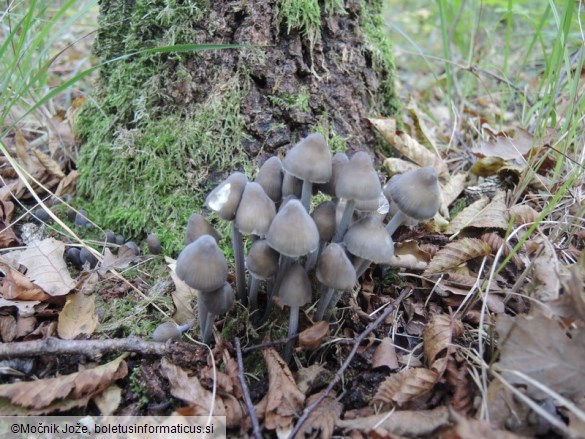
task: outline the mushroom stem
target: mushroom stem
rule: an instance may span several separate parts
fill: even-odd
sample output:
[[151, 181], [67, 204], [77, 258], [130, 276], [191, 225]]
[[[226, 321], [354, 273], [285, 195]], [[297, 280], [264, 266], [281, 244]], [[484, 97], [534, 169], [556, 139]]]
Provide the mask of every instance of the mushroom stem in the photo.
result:
[[359, 279], [365, 272], [372, 262], [368, 260], [363, 258], [356, 257], [353, 264], [356, 272], [356, 277]]
[[199, 291], [197, 305], [198, 303], [198, 313], [200, 329], [201, 336], [203, 336], [204, 331], [208, 314], [208, 311], [206, 306], [204, 304], [202, 299], [201, 301], [201, 294]]
[[256, 278], [254, 275], [250, 274], [250, 278], [248, 296], [249, 305], [251, 313], [258, 309], [258, 292], [260, 281], [260, 279]]
[[348, 200], [344, 211], [339, 225], [333, 240], [333, 242], [338, 243], [342, 241], [345, 234], [348, 228], [354, 211], [355, 205], [355, 200], [352, 199]]
[[303, 180], [301, 198], [301, 202], [303, 206], [307, 211], [308, 213], [310, 209], [310, 204], [312, 193], [312, 184], [311, 182], [307, 180]]
[[244, 252], [243, 239], [242, 235], [236, 226], [234, 221], [232, 221], [232, 244], [234, 252], [234, 258], [236, 274], [236, 289], [237, 297], [244, 305], [247, 302], [245, 273], [244, 260]]
[[177, 327], [178, 331], [182, 333], [186, 331], [192, 327], [194, 325], [195, 321], [196, 320], [192, 320], [182, 325], [177, 325]]
[[305, 269], [308, 273], [309, 272], [314, 268], [317, 262], [319, 254], [321, 253], [322, 248], [324, 244], [321, 240], [318, 248], [307, 256], [305, 264]]
[[394, 235], [392, 234], [397, 230], [399, 226], [405, 222], [408, 218], [408, 216], [404, 214], [401, 210], [397, 210], [399, 211], [394, 215], [390, 221], [386, 226], [386, 229], [390, 235]]
[[208, 312], [206, 317], [205, 324], [202, 334], [202, 341], [207, 344], [211, 342], [212, 336], [212, 329], [215, 317], [214, 313]]
[[[299, 313], [300, 307], [296, 307], [291, 307], [290, 312], [289, 320], [288, 337], [289, 339], [297, 334], [298, 328]], [[294, 344], [294, 339], [287, 341], [284, 352], [284, 359], [287, 363], [291, 360]]]
[[328, 288], [326, 292], [321, 294], [317, 310], [314, 316], [314, 320], [317, 321], [323, 320], [325, 312], [328, 308], [328, 306], [332, 299], [336, 291], [336, 290], [332, 288]]
[[261, 324], [265, 323], [268, 319], [271, 312], [274, 304], [272, 300], [274, 296], [278, 294], [284, 275], [288, 269], [294, 261], [293, 258], [280, 254], [279, 269], [275, 279], [273, 287], [267, 291], [267, 300], [266, 307], [264, 315], [261, 320]]

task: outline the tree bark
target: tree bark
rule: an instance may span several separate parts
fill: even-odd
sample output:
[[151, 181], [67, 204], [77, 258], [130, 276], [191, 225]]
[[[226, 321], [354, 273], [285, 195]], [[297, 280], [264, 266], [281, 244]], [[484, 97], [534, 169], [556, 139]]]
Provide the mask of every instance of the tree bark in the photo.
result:
[[205, 194], [218, 180], [234, 170], [245, 170], [251, 178], [259, 164], [270, 155], [282, 153], [302, 137], [317, 129], [324, 134], [333, 149], [350, 151], [375, 148], [375, 137], [366, 119], [369, 115], [396, 115], [398, 106], [394, 86], [394, 69], [390, 43], [386, 40], [380, 14], [381, 0], [216, 0], [205, 2], [201, 0], [101, 0], [100, 5], [100, 27], [94, 50], [102, 62], [145, 48], [174, 44], [204, 43], [244, 45], [238, 49], [142, 55], [104, 65], [101, 70], [98, 90], [78, 118], [77, 131], [82, 141], [79, 190], [91, 202], [88, 206], [92, 219], [131, 235], [157, 230], [165, 242], [180, 242], [177, 231], [168, 231], [170, 224], [182, 228], [189, 214], [201, 206]]

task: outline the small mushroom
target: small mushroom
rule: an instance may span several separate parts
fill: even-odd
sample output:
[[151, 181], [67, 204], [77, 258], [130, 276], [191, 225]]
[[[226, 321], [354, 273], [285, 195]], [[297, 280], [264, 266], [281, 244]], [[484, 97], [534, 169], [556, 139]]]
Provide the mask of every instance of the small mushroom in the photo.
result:
[[283, 199], [288, 196], [293, 196], [298, 199], [300, 199], [302, 195], [302, 180], [295, 177], [289, 173], [285, 171], [283, 176], [282, 191], [282, 197]]
[[274, 202], [266, 193], [259, 183], [251, 182], [246, 185], [234, 220], [236, 226], [241, 233], [247, 235], [255, 235], [263, 238], [267, 233], [273, 219], [276, 214], [276, 208]]
[[84, 247], [83, 246], [80, 250], [79, 254], [79, 258], [83, 267], [86, 263], [89, 267], [91, 269], [95, 268], [98, 262], [98, 260], [94, 254], [91, 251]]
[[195, 321], [191, 321], [181, 325], [179, 325], [174, 322], [166, 322], [159, 325], [154, 331], [152, 335], [152, 339], [157, 342], [167, 342], [167, 341], [180, 338], [183, 332], [184, 332], [192, 327]]
[[318, 230], [320, 239], [319, 248], [315, 251], [311, 252], [307, 258], [305, 266], [307, 271], [311, 271], [315, 265], [319, 256], [319, 253], [326, 243], [331, 241], [335, 233], [336, 227], [336, 207], [334, 201], [325, 201], [317, 206], [310, 215], [314, 220]]
[[234, 293], [231, 286], [227, 281], [219, 288], [212, 291], [200, 292], [198, 296], [198, 301], [200, 306], [203, 305], [208, 312], [202, 332], [202, 339], [204, 343], [209, 343], [211, 340], [213, 323], [216, 315], [226, 314], [232, 306], [234, 301]]
[[272, 221], [266, 237], [268, 244], [280, 254], [293, 258], [301, 257], [317, 249], [319, 242], [319, 233], [316, 225], [314, 221], [303, 207], [299, 200], [292, 199], [281, 208]]
[[203, 235], [183, 249], [178, 257], [175, 270], [178, 277], [187, 283], [190, 287], [200, 291], [211, 291], [222, 287], [227, 278], [228, 268], [226, 259], [213, 238], [209, 235]]
[[318, 184], [317, 187], [321, 192], [332, 197], [333, 197], [333, 202], [337, 204], [337, 200], [335, 188], [336, 183], [341, 170], [343, 167], [349, 160], [345, 153], [338, 152], [333, 155], [332, 160], [332, 174], [330, 180], [326, 183], [322, 184]]
[[272, 249], [264, 239], [254, 241], [246, 258], [246, 266], [250, 274], [251, 279], [249, 285], [248, 298], [251, 312], [255, 311], [258, 307], [258, 291], [260, 280], [267, 280], [273, 278], [276, 274], [278, 270], [278, 266], [279, 254], [273, 249]]
[[38, 222], [43, 223], [50, 223], [52, 222], [52, 218], [47, 211], [43, 207], [39, 207], [33, 212], [33, 216]]
[[221, 237], [209, 222], [201, 215], [197, 213], [194, 213], [189, 217], [186, 229], [184, 244], [187, 245], [194, 241], [201, 236], [206, 234], [211, 236], [218, 242], [220, 241]]
[[75, 213], [74, 223], [79, 226], [84, 227], [90, 230], [94, 228], [93, 224], [90, 221], [87, 216], [87, 212], [83, 209], [81, 209]]
[[115, 244], [116, 242], [116, 236], [114, 232], [110, 230], [108, 230], [104, 232], [104, 242], [110, 244]]
[[[295, 261], [288, 269], [284, 275], [281, 286], [279, 290], [279, 299], [285, 305], [290, 307], [288, 338], [290, 338], [297, 334], [298, 330], [299, 311], [301, 306], [303, 306], [311, 300], [311, 285], [307, 274], [301, 265]], [[294, 340], [289, 340], [285, 346], [284, 357], [285, 361], [290, 361], [294, 344]]]
[[278, 157], [272, 156], [261, 166], [255, 179], [256, 182], [261, 185], [268, 196], [276, 203], [280, 201], [282, 197], [283, 173], [282, 163]]
[[423, 220], [432, 218], [437, 212], [441, 204], [441, 191], [438, 182], [438, 178], [436, 170], [432, 167], [428, 166], [393, 176], [384, 188], [384, 194], [395, 203], [399, 210], [386, 227], [391, 236], [401, 224], [409, 218], [413, 218], [417, 220]]
[[149, 252], [154, 255], [159, 255], [162, 251], [160, 239], [154, 234], [152, 233], [147, 236], [147, 244]]
[[248, 182], [247, 177], [240, 172], [234, 172], [223, 182], [218, 186], [207, 196], [205, 204], [211, 209], [217, 213], [221, 218], [232, 222], [232, 245], [234, 252], [234, 260], [236, 271], [236, 287], [238, 299], [245, 301], [246, 293], [244, 263], [244, 249], [243, 238], [234, 221], [244, 190]]
[[356, 201], [361, 200], [370, 200], [378, 198], [381, 191], [381, 184], [370, 157], [367, 153], [360, 151], [353, 155], [349, 161], [342, 168], [337, 178], [336, 187], [336, 197], [346, 199], [347, 203], [333, 241], [336, 242], [341, 242], [349, 226], [353, 214]]
[[74, 267], [78, 269], [82, 269], [83, 268], [83, 264], [80, 257], [80, 249], [76, 247], [68, 247], [65, 253], [66, 258]]
[[120, 252], [124, 253], [128, 252], [132, 254], [134, 256], [139, 256], [140, 254], [140, 249], [137, 244], [133, 241], [128, 241], [122, 245], [119, 250], [119, 254]]
[[303, 181], [302, 189], [301, 202], [307, 211], [309, 211], [313, 183], [326, 183], [330, 180], [332, 173], [332, 157], [325, 138], [319, 133], [313, 133], [308, 136], [299, 142], [287, 152], [282, 164], [287, 173]]
[[321, 255], [318, 262], [316, 272], [316, 276], [320, 283], [324, 285], [327, 289], [325, 293], [321, 295], [315, 317], [316, 321], [323, 319], [326, 309], [335, 307], [337, 302], [330, 304], [334, 296], [339, 292], [350, 290], [357, 282], [356, 272], [354, 267], [341, 246], [336, 243], [331, 243], [325, 249]]
[[353, 264], [358, 278], [363, 274], [371, 262], [382, 264], [386, 264], [390, 262], [394, 253], [394, 245], [390, 235], [379, 218], [374, 216], [366, 216], [355, 223], [349, 228], [344, 238], [344, 243], [347, 251], [356, 257]]

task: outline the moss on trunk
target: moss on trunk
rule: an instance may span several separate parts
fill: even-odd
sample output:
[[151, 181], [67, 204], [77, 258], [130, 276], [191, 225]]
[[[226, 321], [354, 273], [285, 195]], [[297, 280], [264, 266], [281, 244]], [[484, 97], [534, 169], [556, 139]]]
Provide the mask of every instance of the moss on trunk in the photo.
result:
[[252, 177], [254, 167], [268, 156], [279, 152], [313, 130], [321, 131], [336, 150], [374, 148], [375, 138], [364, 117], [371, 114], [394, 115], [399, 107], [394, 87], [394, 69], [390, 43], [386, 40], [380, 14], [380, 0], [255, 0], [251, 1], [155, 0], [102, 0], [100, 4], [100, 27], [95, 46], [96, 55], [103, 61], [147, 47], [191, 43], [233, 43], [247, 45], [243, 49], [138, 56], [107, 64], [102, 68], [96, 94], [88, 102], [77, 121], [77, 133], [83, 143], [79, 165], [80, 173], [79, 194], [89, 201], [86, 206], [91, 217], [100, 224], [136, 238], [154, 230], [173, 251], [179, 249], [187, 216], [201, 208], [205, 195], [219, 180], [234, 170], [242, 170]]

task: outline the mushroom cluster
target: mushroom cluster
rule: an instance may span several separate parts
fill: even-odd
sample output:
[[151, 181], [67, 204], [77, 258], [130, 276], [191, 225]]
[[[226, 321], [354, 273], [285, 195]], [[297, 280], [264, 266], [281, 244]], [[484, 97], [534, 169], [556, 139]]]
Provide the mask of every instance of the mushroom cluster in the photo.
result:
[[[248, 305], [258, 324], [268, 319], [275, 299], [290, 308], [289, 339], [293, 339], [298, 329], [300, 309], [313, 300], [312, 278], [323, 286], [314, 320], [323, 320], [334, 307], [340, 294], [352, 288], [371, 263], [388, 264], [395, 253], [391, 236], [399, 225], [410, 218], [419, 220], [433, 217], [441, 203], [436, 171], [431, 168], [423, 168], [392, 178], [383, 189], [371, 157], [365, 152], [357, 152], [351, 158], [339, 152], [333, 156], [324, 137], [315, 132], [292, 147], [282, 161], [277, 157], [271, 157], [261, 166], [254, 182], [239, 172], [234, 172], [207, 196], [205, 204], [223, 220], [231, 222], [236, 297], [243, 305]], [[210, 342], [214, 316], [227, 312], [234, 301], [234, 293], [227, 280], [227, 262], [217, 244], [218, 234], [202, 215], [194, 214], [189, 218], [184, 247], [177, 261], [176, 275], [199, 292], [199, 319], [203, 341]], [[391, 204], [396, 204], [395, 216], [386, 227], [383, 223]], [[318, 192], [331, 198], [315, 206], [313, 196]], [[285, 350], [285, 360], [291, 360], [293, 343], [289, 342]], [[263, 281], [267, 300], [259, 296]], [[250, 241], [249, 252], [245, 255], [246, 241]]]

